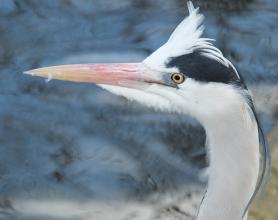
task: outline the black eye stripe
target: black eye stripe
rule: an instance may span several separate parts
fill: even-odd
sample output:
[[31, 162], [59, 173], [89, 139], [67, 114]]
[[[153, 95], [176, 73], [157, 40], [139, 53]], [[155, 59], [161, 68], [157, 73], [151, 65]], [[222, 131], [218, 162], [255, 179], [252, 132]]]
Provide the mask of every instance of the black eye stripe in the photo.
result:
[[199, 51], [195, 51], [192, 53], [188, 54], [177, 57], [173, 57], [170, 61], [166, 66], [170, 68], [175, 67], [179, 69], [182, 73], [186, 73], [186, 76], [194, 79], [199, 81], [208, 82], [219, 82], [228, 84], [233, 83], [240, 84], [241, 82], [234, 70], [231, 66], [227, 67], [221, 63], [213, 59], [203, 56]]

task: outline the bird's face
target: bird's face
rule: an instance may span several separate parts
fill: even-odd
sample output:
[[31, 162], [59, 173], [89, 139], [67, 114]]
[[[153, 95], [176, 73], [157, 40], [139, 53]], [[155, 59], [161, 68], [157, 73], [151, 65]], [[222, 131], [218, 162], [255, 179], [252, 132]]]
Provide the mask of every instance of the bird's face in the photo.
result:
[[[145, 105], [164, 111], [190, 114], [199, 118], [217, 114], [227, 107], [225, 103], [232, 103], [237, 98], [233, 88], [235, 84], [240, 84], [240, 79], [236, 71], [232, 65], [227, 59], [223, 57], [222, 53], [210, 43], [208, 39], [200, 37], [203, 31], [201, 24], [203, 18], [193, 6], [188, 4], [190, 15], [185, 19], [181, 23], [175, 30], [168, 41], [141, 63], [101, 64], [79, 64], [48, 67], [27, 71], [28, 74], [54, 79], [66, 80], [78, 82], [95, 83], [108, 90], [113, 93], [124, 96], [129, 99], [137, 101]], [[231, 100], [228, 102], [224, 99]]]

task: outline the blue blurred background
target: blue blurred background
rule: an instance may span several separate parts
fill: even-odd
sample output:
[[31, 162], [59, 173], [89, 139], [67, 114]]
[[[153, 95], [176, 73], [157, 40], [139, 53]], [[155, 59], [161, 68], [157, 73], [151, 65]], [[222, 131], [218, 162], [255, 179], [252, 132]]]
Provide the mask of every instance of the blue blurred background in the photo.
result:
[[[54, 81], [47, 83], [43, 80], [22, 74], [25, 70], [57, 64], [99, 62], [136, 62], [142, 60], [166, 41], [176, 26], [188, 14], [185, 0], [48, 0], [44, 1], [28, 0], [0, 0], [0, 68], [1, 72], [0, 93], [0, 218], [5, 220], [28, 219], [87, 219], [105, 220], [136, 219], [193, 219], [202, 195], [207, 176], [206, 171], [207, 164], [204, 147], [205, 135], [201, 126], [194, 120], [185, 116], [157, 112], [108, 93], [93, 85]], [[273, 181], [270, 185], [264, 204], [251, 211], [251, 219], [275, 219], [278, 213], [274, 206], [278, 185], [278, 165], [274, 162], [278, 155], [278, 129], [277, 125], [278, 109], [278, 2], [274, 0], [201, 0], [193, 2], [205, 16], [205, 36], [216, 39], [215, 43], [236, 66], [244, 77], [253, 94], [258, 113], [272, 145], [274, 161]]]

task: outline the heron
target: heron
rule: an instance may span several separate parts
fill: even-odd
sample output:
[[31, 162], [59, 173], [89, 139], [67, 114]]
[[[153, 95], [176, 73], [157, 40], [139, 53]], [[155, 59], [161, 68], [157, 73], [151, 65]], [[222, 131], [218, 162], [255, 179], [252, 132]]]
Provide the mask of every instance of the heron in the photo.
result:
[[196, 220], [234, 220], [247, 219], [249, 209], [255, 197], [261, 189], [265, 187], [269, 178], [271, 162], [270, 150], [253, 104], [252, 97], [242, 77], [234, 66], [213, 43], [212, 39], [203, 37], [204, 27], [203, 23], [204, 17], [199, 11], [198, 7], [194, 7], [192, 2], [187, 2], [189, 15], [178, 25], [170, 36], [168, 41], [146, 58], [140, 63], [73, 64], [47, 67], [30, 70], [25, 72], [30, 75], [53, 79], [96, 84], [112, 93], [140, 103], [155, 110], [160, 111], [189, 115], [198, 120], [204, 128], [206, 133], [206, 146], [210, 167], [207, 188], [196, 215]]

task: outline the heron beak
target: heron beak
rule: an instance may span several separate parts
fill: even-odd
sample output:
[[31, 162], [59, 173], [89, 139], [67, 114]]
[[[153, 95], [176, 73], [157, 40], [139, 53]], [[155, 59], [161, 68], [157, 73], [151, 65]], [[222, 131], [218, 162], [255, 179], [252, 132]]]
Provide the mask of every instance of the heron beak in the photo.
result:
[[110, 64], [78, 64], [55, 66], [35, 69], [28, 71], [24, 72], [24, 73], [45, 78], [47, 78], [47, 81], [53, 79], [69, 81], [78, 82], [99, 84], [112, 85], [131, 88], [142, 88], [142, 86], [146, 86], [147, 84], [154, 83], [163, 84], [163, 81], [157, 77], [146, 73], [142, 67], [142, 63], [112, 63]]

